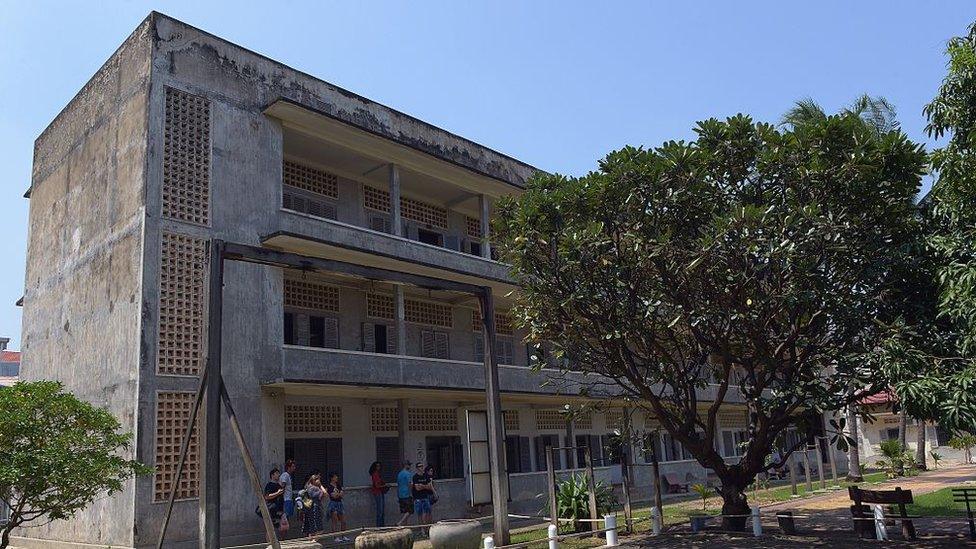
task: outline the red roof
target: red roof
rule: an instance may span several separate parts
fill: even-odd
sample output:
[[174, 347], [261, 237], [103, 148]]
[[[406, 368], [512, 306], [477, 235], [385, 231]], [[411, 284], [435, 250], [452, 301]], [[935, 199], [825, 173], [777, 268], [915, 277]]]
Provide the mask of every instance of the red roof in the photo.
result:
[[860, 404], [865, 405], [884, 404], [892, 402], [897, 402], [897, 397], [890, 389], [882, 392], [864, 397], [859, 400]]
[[20, 359], [21, 353], [18, 351], [9, 351], [5, 350], [0, 352], [0, 362], [16, 363], [20, 363]]

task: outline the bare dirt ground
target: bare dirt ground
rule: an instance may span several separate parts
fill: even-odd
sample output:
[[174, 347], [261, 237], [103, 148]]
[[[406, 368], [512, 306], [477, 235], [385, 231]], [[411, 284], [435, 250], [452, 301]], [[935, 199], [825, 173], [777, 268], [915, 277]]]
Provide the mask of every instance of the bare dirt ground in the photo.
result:
[[[850, 502], [847, 490], [799, 500], [782, 502], [762, 507], [764, 536], [759, 538], [753, 537], [750, 533], [732, 533], [720, 531], [716, 525], [699, 534], [691, 533], [687, 523], [668, 528], [660, 537], [649, 536], [624, 540], [629, 547], [659, 547], [670, 546], [693, 547], [762, 548], [826, 547], [834, 548], [863, 547], [976, 547], [976, 543], [969, 540], [968, 526], [964, 520], [942, 520], [934, 518], [924, 518], [914, 521], [919, 535], [919, 540], [907, 541], [901, 538], [899, 525], [895, 524], [888, 525], [890, 541], [861, 540], [854, 535], [849, 509]], [[912, 490], [915, 496], [950, 486], [957, 486], [976, 479], [976, 465], [949, 467], [913, 478], [899, 478], [870, 488], [875, 489], [892, 489], [897, 486]], [[799, 534], [788, 536], [781, 533], [776, 525], [775, 512], [789, 510], [799, 517], [796, 521]]]

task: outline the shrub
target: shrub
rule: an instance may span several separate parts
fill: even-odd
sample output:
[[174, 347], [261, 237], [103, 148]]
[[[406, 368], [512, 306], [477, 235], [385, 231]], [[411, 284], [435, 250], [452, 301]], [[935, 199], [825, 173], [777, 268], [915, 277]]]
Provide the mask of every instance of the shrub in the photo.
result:
[[[573, 474], [567, 479], [558, 482], [556, 489], [557, 517], [564, 519], [571, 519], [575, 531], [582, 531], [582, 525], [580, 519], [598, 518], [589, 516], [589, 495], [586, 476], [582, 474]], [[597, 481], [595, 487], [598, 517], [611, 511], [616, 502], [616, 498], [611, 487]], [[545, 509], [548, 514], [549, 510], [548, 502]]]

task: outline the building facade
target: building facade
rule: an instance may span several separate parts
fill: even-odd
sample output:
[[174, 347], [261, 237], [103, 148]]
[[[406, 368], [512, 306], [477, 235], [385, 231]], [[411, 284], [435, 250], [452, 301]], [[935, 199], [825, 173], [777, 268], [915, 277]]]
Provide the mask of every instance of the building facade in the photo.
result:
[[[863, 399], [861, 403], [870, 416], [870, 420], [858, 417], [858, 446], [862, 463], [870, 467], [884, 458], [880, 449], [881, 443], [886, 440], [899, 440], [901, 418], [895, 407], [897, 399], [891, 392], [883, 392]], [[924, 430], [924, 441], [926, 453], [926, 464], [929, 469], [934, 465], [931, 455], [933, 451], [940, 455], [941, 463], [945, 465], [965, 464], [965, 451], [951, 448], [948, 444], [953, 435], [936, 423], [927, 422], [923, 425], [909, 418], [906, 424], [905, 444], [907, 448], [914, 456], [919, 443], [919, 429]]]
[[[622, 407], [582, 414], [570, 427], [559, 411], [567, 404], [582, 404], [572, 385], [547, 383], [547, 370], [530, 369], [531, 354], [506, 315], [514, 285], [492, 249], [489, 222], [496, 200], [519, 192], [536, 168], [295, 70], [161, 14], [153, 13], [139, 26], [36, 141], [30, 200], [30, 228], [23, 317], [23, 378], [61, 380], [74, 394], [108, 408], [136, 436], [132, 456], [156, 468], [153, 476], [131, 480], [121, 494], [97, 501], [76, 519], [23, 531], [15, 544], [31, 548], [68, 542], [141, 548], [155, 543], [170, 490], [177, 488], [177, 500], [168, 536], [174, 546], [196, 544], [201, 448], [195, 436], [184, 476], [175, 479], [177, 457], [205, 357], [207, 331], [208, 241], [213, 238], [492, 287], [496, 298], [497, 343], [512, 509], [535, 513], [545, 488], [545, 446], [559, 444], [571, 429], [573, 442], [593, 446], [601, 480], [620, 483], [613, 436], [628, 421], [634, 431], [655, 429], [655, 419]], [[440, 499], [433, 512], [438, 518], [483, 512], [468, 506], [465, 410], [485, 409], [480, 312], [473, 297], [322, 273], [309, 273], [241, 263], [226, 264], [222, 340], [223, 376], [261, 474], [291, 458], [298, 460], [297, 482], [313, 469], [340, 474], [347, 489], [347, 516], [352, 526], [372, 523], [367, 467], [376, 459], [391, 479], [403, 457], [435, 466]], [[222, 439], [222, 544], [259, 542], [262, 532], [241, 458], [229, 431]], [[665, 435], [654, 438], [667, 473], [704, 480], [703, 469]], [[745, 410], [731, 405], [721, 418], [723, 453], [734, 460], [746, 426]], [[636, 467], [637, 497], [648, 497], [650, 486], [648, 467]], [[572, 452], [557, 459], [561, 470], [580, 464]], [[387, 505], [387, 523], [396, 520], [392, 496]]]

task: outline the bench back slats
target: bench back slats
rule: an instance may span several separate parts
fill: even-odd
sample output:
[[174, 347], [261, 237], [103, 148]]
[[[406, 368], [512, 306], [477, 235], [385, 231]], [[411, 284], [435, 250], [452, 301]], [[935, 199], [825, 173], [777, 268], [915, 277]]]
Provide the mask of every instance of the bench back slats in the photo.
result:
[[854, 486], [848, 488], [852, 500], [858, 503], [883, 504], [908, 504], [913, 503], [913, 498], [911, 490], [903, 490], [899, 489], [891, 490], [863, 490]]

